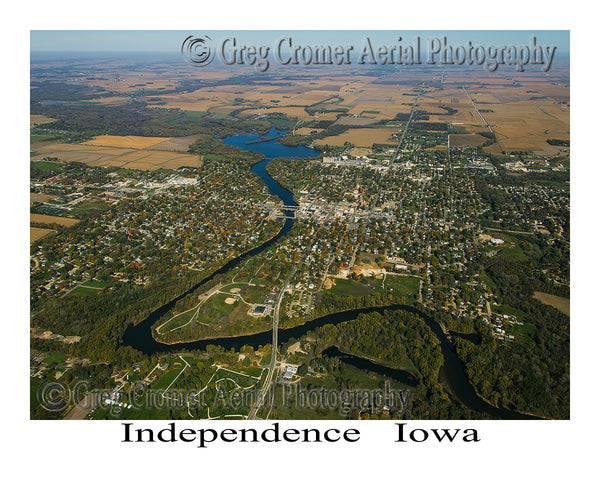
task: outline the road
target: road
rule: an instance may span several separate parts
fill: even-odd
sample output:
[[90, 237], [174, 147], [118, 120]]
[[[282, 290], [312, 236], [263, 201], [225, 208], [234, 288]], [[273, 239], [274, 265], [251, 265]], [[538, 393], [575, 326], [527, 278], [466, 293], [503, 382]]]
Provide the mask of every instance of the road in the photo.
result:
[[477, 107], [474, 100], [469, 93], [467, 88], [463, 85], [463, 89], [471, 102], [474, 109], [481, 119], [485, 126], [493, 136], [500, 147], [504, 152], [504, 148], [503, 146], [496, 136], [493, 128], [487, 121], [483, 116]]
[[[271, 356], [271, 361], [269, 367], [269, 372], [253, 406], [251, 408], [246, 419], [251, 420], [257, 419], [257, 413], [263, 404], [271, 384], [275, 370], [277, 358], [278, 331], [278, 327], [281, 303], [286, 290], [298, 267], [296, 265], [288, 276], [278, 296], [273, 315], [273, 330]], [[274, 400], [274, 394], [271, 400], [271, 407]]]
[[406, 134], [412, 121], [419, 100], [423, 90], [424, 89], [420, 88], [419, 92], [413, 104], [410, 114], [409, 118], [403, 131], [401, 139], [400, 139], [393, 157], [390, 163], [396, 160], [400, 151], [402, 145]]

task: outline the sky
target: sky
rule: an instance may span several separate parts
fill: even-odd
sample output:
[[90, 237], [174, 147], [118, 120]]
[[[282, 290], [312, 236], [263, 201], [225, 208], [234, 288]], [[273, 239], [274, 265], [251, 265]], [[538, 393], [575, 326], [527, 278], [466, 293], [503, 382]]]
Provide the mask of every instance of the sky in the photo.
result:
[[208, 35], [216, 41], [229, 36], [235, 36], [239, 41], [250, 44], [272, 46], [281, 36], [290, 36], [297, 43], [334, 45], [347, 43], [360, 44], [367, 35], [373, 42], [389, 44], [397, 42], [399, 36], [403, 36], [403, 42], [408, 44], [418, 35], [423, 41], [428, 37], [447, 37], [449, 43], [464, 44], [470, 41], [475, 45], [514, 45], [529, 44], [531, 37], [535, 36], [539, 44], [557, 46], [557, 52], [561, 54], [570, 53], [570, 35], [568, 30], [521, 30], [503, 31], [499, 30], [459, 31], [374, 30], [368, 31], [346, 31], [342, 30], [324, 31], [289, 30], [285, 31], [267, 30], [257, 31], [245, 30], [229, 31], [223, 30], [213, 31], [119, 30], [30, 30], [31, 52], [57, 52], [72, 51], [91, 52], [95, 51], [110, 52], [178, 52], [184, 39], [189, 35]]

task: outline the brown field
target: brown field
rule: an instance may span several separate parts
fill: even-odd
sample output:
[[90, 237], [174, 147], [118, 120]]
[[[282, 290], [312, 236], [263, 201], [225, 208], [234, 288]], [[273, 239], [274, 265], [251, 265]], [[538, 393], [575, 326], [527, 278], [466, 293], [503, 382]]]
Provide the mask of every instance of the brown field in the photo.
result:
[[84, 145], [126, 148], [141, 149], [146, 148], [171, 139], [170, 137], [152, 137], [130, 136], [122, 136], [105, 135], [96, 137], [92, 140], [82, 143]]
[[392, 133], [396, 133], [397, 130], [381, 128], [364, 128], [360, 129], [350, 129], [339, 135], [318, 140], [314, 143], [321, 145], [343, 146], [346, 141], [353, 143], [356, 147], [365, 147], [370, 148], [373, 143], [394, 143], [398, 141], [391, 137]]
[[55, 230], [35, 227], [30, 227], [30, 243], [32, 243], [37, 240], [51, 233], [55, 232]]
[[323, 131], [323, 129], [303, 127], [301, 128], [296, 129], [296, 135], [309, 135], [313, 132], [318, 132], [316, 133]]
[[569, 140], [570, 136], [569, 109], [566, 105], [557, 105], [550, 101], [523, 101], [512, 103], [494, 105], [494, 113], [483, 114], [488, 122], [493, 125], [498, 139], [506, 151], [531, 149], [531, 150], [552, 153], [559, 151], [560, 147], [552, 147], [546, 143], [546, 139], [552, 138]]
[[30, 223], [47, 224], [56, 224], [64, 226], [70, 226], [74, 225], [80, 221], [76, 219], [55, 216], [39, 214], [35, 214], [31, 213], [30, 216]]
[[[530, 100], [531, 96], [552, 95], [562, 98], [568, 95], [569, 87], [552, 85], [546, 82], [542, 84], [529, 83], [518, 87], [506, 82], [486, 80], [484, 85], [469, 87], [469, 92], [480, 110], [493, 110], [481, 113], [494, 130], [500, 143], [484, 148], [489, 153], [501, 153], [502, 149], [506, 151], [531, 150], [545, 154], [557, 154], [561, 148], [546, 144], [548, 138], [569, 139], [570, 125], [569, 121], [570, 111], [569, 106], [559, 104], [551, 98], [545, 99]], [[476, 112], [463, 89], [452, 86], [444, 89], [427, 93], [428, 97], [459, 111], [453, 116], [431, 115], [429, 121], [440, 122], [450, 122], [463, 127], [470, 133], [483, 132], [483, 123]], [[428, 102], [420, 101], [419, 105], [424, 110], [434, 113], [432, 109], [435, 105], [428, 98]], [[458, 137], [454, 134], [457, 146], [469, 141], [469, 137]], [[478, 140], [477, 136], [472, 136], [472, 140]]]
[[56, 119], [44, 116], [45, 115], [30, 115], [30, 125], [39, 124], [51, 123], [56, 121]]
[[200, 165], [200, 161], [197, 155], [150, 149], [132, 149], [112, 147], [103, 147], [79, 144], [56, 144], [43, 147], [37, 150], [40, 155], [58, 158], [63, 161], [75, 161], [97, 166], [116, 166], [131, 169], [154, 170], [161, 168], [173, 169], [185, 166], [196, 167]]
[[45, 202], [54, 198], [56, 198], [56, 195], [51, 195], [39, 193], [30, 193], [30, 201], [31, 203], [36, 202]]
[[[184, 81], [198, 78], [198, 72], [165, 64], [157, 64], [148, 69], [92, 80], [87, 83], [115, 92], [128, 93], [144, 90], [152, 94], [144, 97], [151, 105], [154, 100], [166, 103], [159, 108], [178, 108], [183, 110], [207, 112], [218, 117], [229, 115], [235, 110], [246, 108], [238, 116], [244, 118], [272, 113], [281, 113], [304, 120], [329, 120], [355, 127], [338, 136], [319, 140], [318, 144], [342, 145], [347, 140], [359, 148], [370, 148], [373, 143], [396, 143], [389, 135], [397, 130], [361, 128], [380, 120], [393, 120], [397, 113], [409, 113], [421, 81], [439, 85], [439, 73], [419, 73], [408, 75], [403, 70], [378, 77], [357, 75], [353, 72], [330, 74], [274, 83], [269, 79], [249, 85], [228, 84], [205, 87], [189, 92], [168, 93]], [[548, 155], [560, 153], [563, 148], [547, 145], [548, 138], [570, 139], [570, 106], [560, 103], [570, 101], [570, 90], [561, 75], [542, 75], [538, 72], [510, 75], [483, 71], [479, 74], [447, 73], [443, 90], [433, 87], [424, 87], [417, 109], [427, 112], [430, 122], [453, 123], [464, 128], [467, 133], [450, 135], [453, 146], [480, 145], [486, 140], [475, 134], [484, 130], [485, 126], [462, 87], [467, 86], [479, 109], [492, 111], [481, 113], [495, 130], [499, 143], [485, 148], [485, 152], [498, 153], [502, 151], [529, 150]], [[173, 168], [184, 165], [197, 165], [199, 159], [185, 154], [192, 138], [173, 139], [153, 137], [122, 137], [104, 136], [82, 145], [35, 144], [35, 149], [40, 155], [104, 166], [111, 165], [142, 169]], [[224, 71], [210, 68], [202, 71], [202, 79], [222, 79], [248, 74], [244, 68]], [[338, 118], [339, 112], [325, 112], [310, 116], [303, 108], [324, 101], [323, 108], [347, 108], [347, 114]], [[115, 96], [97, 100], [104, 104], [118, 104], [129, 101], [129, 97]], [[31, 122], [49, 122], [51, 118], [31, 116]], [[312, 129], [304, 126], [297, 131], [297, 135], [308, 135]], [[447, 115], [443, 105], [458, 110], [454, 115]], [[179, 155], [166, 156], [165, 152], [174, 152]]]
[[552, 306], [564, 313], [568, 316], [570, 316], [570, 299], [568, 298], [553, 295], [537, 291], [534, 292], [534, 297], [544, 304]]

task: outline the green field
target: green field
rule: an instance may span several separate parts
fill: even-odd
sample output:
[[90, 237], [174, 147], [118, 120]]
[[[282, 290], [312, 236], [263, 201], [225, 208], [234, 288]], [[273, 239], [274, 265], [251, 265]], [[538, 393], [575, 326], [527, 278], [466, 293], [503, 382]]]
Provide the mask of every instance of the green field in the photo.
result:
[[70, 214], [75, 217], [79, 217], [90, 214], [98, 213], [109, 209], [111, 207], [108, 204], [100, 201], [91, 201], [85, 203], [79, 204], [75, 206], [70, 210]]
[[183, 118], [186, 120], [198, 120], [206, 116], [208, 112], [198, 111], [187, 111], [187, 110], [183, 112]]
[[387, 275], [385, 282], [385, 287], [394, 289], [390, 292], [395, 295], [405, 296], [414, 295], [418, 294], [419, 286], [419, 279], [415, 277], [407, 276], [395, 276]]
[[376, 293], [377, 288], [376, 283], [369, 280], [365, 283], [348, 279], [341, 279], [335, 278], [335, 285], [329, 290], [333, 295], [344, 296], [352, 296], [359, 297]]
[[[167, 371], [159, 378], [157, 382], [152, 385], [152, 387], [158, 390], [162, 390], [167, 388], [171, 383], [179, 374], [186, 366], [182, 360], [177, 358], [172, 360], [170, 365]], [[174, 363], [180, 363], [181, 365], [174, 366]]]
[[68, 295], [72, 295], [82, 297], [95, 297], [102, 291], [100, 290], [92, 289], [88, 288], [84, 288], [80, 286], [78, 286], [72, 290]]
[[61, 162], [48, 161], [42, 160], [44, 161], [39, 161], [31, 162], [30, 166], [32, 169], [36, 169], [45, 172], [61, 172], [65, 165]]
[[160, 330], [161, 334], [170, 331], [175, 328], [179, 327], [188, 323], [196, 312], [197, 308], [190, 309], [192, 310], [182, 312], [173, 316], [169, 321], [164, 324], [165, 326]]
[[220, 369], [216, 374], [212, 382], [216, 382], [220, 380], [226, 382], [227, 388], [229, 390], [233, 390], [237, 388], [233, 382], [223, 379], [230, 379], [234, 381], [238, 385], [243, 388], [247, 388], [256, 385], [261, 381], [254, 378], [239, 374], [234, 373]]
[[518, 320], [523, 321], [526, 317], [525, 313], [517, 309], [510, 306], [500, 304], [502, 305], [492, 305], [492, 312], [495, 313], [501, 314], [514, 315]]
[[53, 135], [34, 134], [30, 135], [30, 143], [33, 143], [43, 141], [51, 140], [57, 138], [55, 137], [57, 136]]
[[63, 365], [66, 361], [68, 357], [68, 355], [60, 352], [52, 352], [44, 358], [44, 363], [59, 365]]
[[219, 293], [210, 297], [205, 303], [201, 310], [201, 315], [206, 316], [207, 312], [209, 317], [211, 313], [218, 313], [224, 316], [229, 316], [238, 305], [239, 304], [239, 300], [232, 304], [225, 304], [225, 299], [230, 298], [229, 295]]
[[[82, 297], [94, 297], [101, 293], [103, 289], [114, 284], [107, 282], [95, 280], [88, 280], [83, 283], [75, 288], [69, 294]], [[84, 288], [86, 287], [94, 287], [92, 288]]]

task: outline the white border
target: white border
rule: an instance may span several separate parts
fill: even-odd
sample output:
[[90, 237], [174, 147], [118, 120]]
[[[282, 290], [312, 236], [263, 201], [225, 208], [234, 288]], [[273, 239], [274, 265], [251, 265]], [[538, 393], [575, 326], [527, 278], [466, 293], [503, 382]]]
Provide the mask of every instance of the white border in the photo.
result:
[[[270, 475], [294, 478], [333, 476], [337, 478], [388, 475], [396, 477], [415, 475], [424, 477], [499, 478], [512, 477], [560, 478], [577, 471], [593, 472], [595, 419], [598, 388], [591, 354], [595, 351], [597, 310], [591, 304], [596, 295], [597, 247], [594, 224], [596, 220], [598, 166], [597, 153], [597, 47], [595, 17], [589, 7], [579, 12], [568, 9], [574, 4], [559, 4], [559, 10], [549, 10], [550, 5], [530, 4], [520, 1], [486, 2], [420, 2], [411, 6], [405, 2], [329, 3], [314, 1], [281, 1], [264, 8], [264, 2], [192, 2], [185, 4], [170, 2], [30, 2], [18, 4], [17, 13], [5, 11], [3, 79], [2, 137], [12, 146], [3, 154], [5, 188], [2, 195], [6, 227], [2, 236], [3, 268], [4, 323], [5, 341], [9, 348], [3, 357], [8, 375], [4, 380], [2, 404], [5, 419], [4, 438], [10, 439], [4, 458], [19, 470], [50, 478], [140, 475], [177, 477], [215, 475], [232, 478]], [[25, 313], [28, 309], [28, 194], [28, 154], [29, 29], [38, 29], [296, 29], [332, 29], [364, 30], [375, 29], [571, 29], [572, 119], [572, 336], [572, 413], [570, 421], [532, 422], [495, 421], [460, 422], [458, 428], [477, 427], [484, 441], [470, 447], [430, 444], [398, 445], [388, 439], [393, 426], [371, 422], [358, 423], [365, 439], [356, 445], [277, 445], [267, 449], [235, 443], [200, 450], [188, 445], [120, 445], [121, 433], [119, 422], [33, 422], [28, 420], [28, 343]], [[429, 427], [450, 427], [456, 422], [420, 422]], [[191, 428], [208, 426], [194, 421]], [[319, 422], [317, 427], [324, 428], [330, 422]]]

